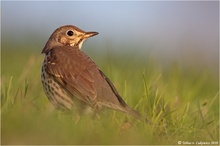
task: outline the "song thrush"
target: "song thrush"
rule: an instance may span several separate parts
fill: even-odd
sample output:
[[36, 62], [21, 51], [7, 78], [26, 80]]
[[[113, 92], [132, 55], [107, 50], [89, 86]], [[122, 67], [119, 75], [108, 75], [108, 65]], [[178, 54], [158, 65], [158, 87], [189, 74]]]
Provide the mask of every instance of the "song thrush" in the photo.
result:
[[80, 50], [84, 41], [89, 38], [98, 34], [97, 32], [86, 32], [75, 26], [70, 25], [66, 25], [56, 29], [50, 37], [42, 51], [42, 53], [45, 53], [45, 58], [42, 67], [42, 71], [41, 78], [44, 90], [46, 94], [49, 99], [57, 108], [67, 110], [79, 109], [79, 110], [84, 112], [91, 111], [105, 107], [116, 110], [118, 110], [131, 115], [139, 119], [141, 116], [138, 112], [129, 107], [122, 98], [110, 80], [100, 69], [89, 56], [87, 56], [84, 52]]

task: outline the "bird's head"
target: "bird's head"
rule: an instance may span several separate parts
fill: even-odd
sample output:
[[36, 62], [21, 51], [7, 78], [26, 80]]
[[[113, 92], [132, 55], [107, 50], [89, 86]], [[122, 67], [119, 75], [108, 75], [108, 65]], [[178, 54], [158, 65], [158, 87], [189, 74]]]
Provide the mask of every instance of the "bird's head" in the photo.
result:
[[83, 42], [87, 39], [98, 34], [98, 32], [86, 32], [75, 26], [71, 25], [64, 25], [66, 26], [61, 26], [61, 27], [56, 29], [50, 37], [48, 41], [42, 51], [42, 53], [46, 53], [47, 52], [54, 47], [59, 46], [74, 46], [76, 48], [81, 49]]

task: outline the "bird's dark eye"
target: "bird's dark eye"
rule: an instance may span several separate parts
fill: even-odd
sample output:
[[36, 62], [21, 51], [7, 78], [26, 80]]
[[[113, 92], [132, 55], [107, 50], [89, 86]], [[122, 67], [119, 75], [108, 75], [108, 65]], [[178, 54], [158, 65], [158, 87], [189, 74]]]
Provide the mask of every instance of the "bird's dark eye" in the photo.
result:
[[68, 30], [70, 31], [67, 31], [67, 35], [69, 36], [73, 36], [74, 32], [72, 30]]

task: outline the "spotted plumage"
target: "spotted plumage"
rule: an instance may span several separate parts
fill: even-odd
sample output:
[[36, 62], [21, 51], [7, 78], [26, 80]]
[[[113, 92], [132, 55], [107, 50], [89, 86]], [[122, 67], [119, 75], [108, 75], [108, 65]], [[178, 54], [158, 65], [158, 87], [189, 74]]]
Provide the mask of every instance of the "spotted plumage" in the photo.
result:
[[71, 25], [67, 25], [56, 29], [49, 39], [41, 53], [45, 53], [45, 59], [42, 68], [42, 73], [41, 77], [44, 90], [48, 98], [57, 108], [65, 110], [79, 109], [81, 111], [88, 109], [91, 111], [95, 109], [100, 109], [105, 107], [121, 111], [129, 114], [139, 119], [141, 116], [140, 114], [128, 106], [121, 97], [111, 81], [100, 69], [89, 56], [87, 56], [84, 52], [80, 50], [83, 43], [86, 39], [93, 36], [99, 34], [96, 32], [86, 32], [76, 27]]

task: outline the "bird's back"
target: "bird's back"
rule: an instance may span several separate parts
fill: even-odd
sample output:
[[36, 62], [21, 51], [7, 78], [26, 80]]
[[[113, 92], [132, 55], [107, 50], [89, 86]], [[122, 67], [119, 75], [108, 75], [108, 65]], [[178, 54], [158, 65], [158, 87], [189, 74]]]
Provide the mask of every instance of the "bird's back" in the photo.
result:
[[[50, 57], [49, 62], [51, 62], [47, 67], [49, 73], [57, 78], [58, 81], [69, 89], [70, 93], [76, 96], [80, 96], [79, 99], [84, 101], [93, 106], [107, 106], [102, 104], [104, 100], [106, 104], [114, 104], [117, 106], [126, 106], [126, 104], [120, 96], [114, 86], [111, 82], [99, 68], [90, 57], [80, 50], [76, 48], [66, 46], [61, 48], [60, 47], [54, 48], [50, 51]], [[81, 95], [75, 95], [78, 91]]]

